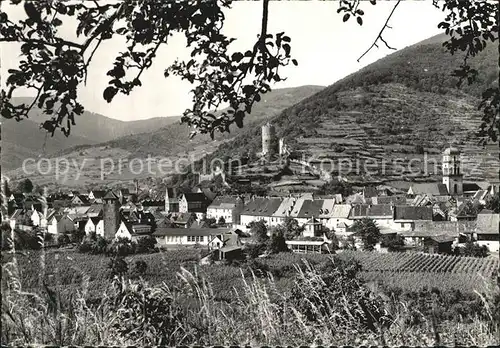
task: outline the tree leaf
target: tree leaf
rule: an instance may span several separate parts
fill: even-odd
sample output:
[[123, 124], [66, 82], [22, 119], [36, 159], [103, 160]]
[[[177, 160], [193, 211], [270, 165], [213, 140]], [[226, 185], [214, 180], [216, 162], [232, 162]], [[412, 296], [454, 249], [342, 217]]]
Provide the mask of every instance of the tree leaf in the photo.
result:
[[343, 17], [343, 22], [345, 22], [350, 18], [350, 14], [348, 13], [346, 13]]
[[360, 25], [364, 24], [363, 23], [363, 21], [361, 17], [357, 17], [357, 23]]
[[115, 87], [109, 86], [104, 90], [103, 95], [104, 99], [109, 103], [112, 101], [113, 97], [117, 94], [118, 90]]

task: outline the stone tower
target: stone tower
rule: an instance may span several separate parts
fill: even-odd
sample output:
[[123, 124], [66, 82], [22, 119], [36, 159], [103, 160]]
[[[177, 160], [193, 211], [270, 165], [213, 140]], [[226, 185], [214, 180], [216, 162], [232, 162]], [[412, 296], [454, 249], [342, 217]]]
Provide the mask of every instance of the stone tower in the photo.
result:
[[442, 160], [443, 182], [446, 186], [450, 195], [463, 195], [463, 176], [461, 172], [460, 163], [460, 151], [456, 148], [450, 147], [445, 150], [443, 154]]
[[269, 122], [262, 126], [262, 155], [274, 155], [276, 151], [275, 147], [276, 143], [275, 138], [276, 137], [275, 132], [275, 127]]
[[118, 198], [112, 191], [108, 191], [103, 198], [104, 203], [103, 210], [104, 238], [109, 239], [113, 239], [119, 227], [120, 223], [120, 215], [119, 210], [120, 206]]

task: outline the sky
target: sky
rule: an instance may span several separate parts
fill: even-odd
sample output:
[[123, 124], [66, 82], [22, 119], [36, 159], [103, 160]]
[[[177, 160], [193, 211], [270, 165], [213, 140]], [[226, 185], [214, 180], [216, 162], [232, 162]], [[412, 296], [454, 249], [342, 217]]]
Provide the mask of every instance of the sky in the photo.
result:
[[[365, 13], [362, 27], [352, 18], [345, 24], [337, 10], [339, 5], [337, 1], [271, 1], [269, 11], [268, 33], [282, 32], [291, 37], [292, 55], [298, 61], [299, 65], [286, 67], [282, 71], [287, 80], [274, 84], [273, 89], [311, 85], [327, 86], [377, 60], [394, 52], [383, 45], [373, 49], [360, 62], [356, 61], [374, 41], [396, 1], [377, 1], [375, 7], [365, 0], [360, 7]], [[138, 87], [128, 96], [118, 94], [109, 104], [101, 97], [110, 77], [105, 74], [112, 67], [115, 55], [125, 47], [123, 41], [116, 39], [108, 40], [94, 56], [86, 86], [79, 89], [79, 100], [88, 111], [99, 113], [112, 118], [127, 121], [158, 117], [178, 116], [191, 105], [192, 97], [189, 92], [192, 87], [189, 83], [174, 77], [165, 78], [162, 71], [177, 58], [189, 57], [184, 38], [179, 36], [172, 38], [168, 45], [159, 50], [156, 61], [142, 76], [142, 87]], [[393, 28], [385, 31], [384, 38], [391, 46], [399, 50], [442, 32], [436, 25], [445, 18], [443, 12], [433, 6], [431, 1], [402, 1], [388, 24]], [[259, 1], [239, 1], [233, 3], [231, 9], [226, 12], [224, 35], [238, 39], [229, 47], [237, 51], [244, 51], [252, 47], [260, 30], [262, 8]], [[5, 76], [7, 69], [16, 68], [19, 59], [18, 46], [11, 44], [1, 44], [0, 48], [1, 76]], [[13, 20], [24, 13], [22, 6], [3, 8]], [[76, 28], [63, 25], [61, 34], [71, 36]]]

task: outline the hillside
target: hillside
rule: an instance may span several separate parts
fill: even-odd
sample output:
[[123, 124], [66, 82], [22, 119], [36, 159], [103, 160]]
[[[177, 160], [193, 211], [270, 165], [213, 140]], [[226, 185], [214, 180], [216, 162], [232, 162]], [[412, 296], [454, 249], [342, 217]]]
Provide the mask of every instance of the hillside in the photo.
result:
[[[431, 153], [438, 154], [447, 146], [454, 145], [464, 150], [463, 162], [467, 180], [486, 180], [498, 176], [498, 146], [492, 146], [485, 150], [478, 146], [478, 139], [475, 134], [481, 121], [481, 114], [477, 109], [480, 94], [484, 88], [498, 82], [497, 49], [492, 44], [480, 55], [472, 60], [472, 65], [480, 71], [480, 83], [456, 89], [457, 79], [450, 76], [453, 70], [458, 67], [463, 58], [461, 54], [451, 55], [444, 50], [438, 36], [392, 54], [352, 74], [299, 103], [285, 110], [273, 120], [279, 137], [283, 137], [299, 157], [314, 158], [318, 164], [321, 159], [337, 162], [348, 158], [354, 165], [351, 175], [353, 181], [422, 180], [436, 179], [433, 175], [394, 173], [395, 167], [394, 163], [385, 166], [385, 173], [378, 173], [371, 177], [365, 175], [362, 170], [356, 171], [356, 159], [374, 161], [380, 170], [383, 161], [399, 158], [405, 168], [411, 158], [418, 158], [416, 145], [422, 146]], [[223, 145], [211, 156], [238, 155], [244, 153], [261, 151], [260, 126], [249, 128], [233, 141]]]
[[[45, 149], [45, 154], [51, 154], [77, 145], [88, 144], [94, 144], [104, 142], [127, 135], [149, 132], [153, 130], [179, 121], [181, 117], [157, 117], [144, 120], [127, 122], [114, 119], [95, 113], [86, 111], [76, 122], [76, 126], [72, 129], [70, 137], [65, 137], [61, 132], [56, 132], [53, 138], [48, 134]], [[28, 119], [18, 122], [12, 119], [2, 119], [2, 142], [4, 149], [2, 156], [2, 166], [7, 169], [19, 167], [24, 159], [30, 157], [37, 157], [42, 154], [42, 150], [46, 135], [44, 131], [39, 129], [39, 125], [48, 118], [35, 108], [30, 114]], [[30, 98], [15, 98], [13, 103], [29, 103]]]
[[310, 96], [324, 88], [320, 86], [300, 86], [302, 87], [278, 89], [272, 91], [266, 95], [261, 102], [255, 104], [251, 114], [246, 117], [245, 122], [245, 127], [239, 130], [235, 125], [231, 129], [231, 133], [227, 134], [217, 134], [214, 142], [208, 135], [198, 135], [190, 140], [189, 136], [191, 129], [184, 124], [177, 123], [163, 127], [157, 127], [157, 130], [150, 132], [146, 132], [132, 136], [125, 136], [98, 145], [129, 151], [132, 156], [147, 157], [147, 155], [157, 156], [175, 156], [173, 155], [185, 156], [203, 144], [204, 153], [212, 152], [222, 142], [244, 132], [252, 123], [270, 119], [286, 108]]
[[[254, 122], [270, 119], [286, 108], [324, 88], [320, 86], [302, 86], [294, 88], [276, 89], [268, 94], [258, 103], [254, 107], [251, 115], [247, 116], [245, 127], [241, 129], [232, 128], [230, 134], [219, 135], [212, 141], [208, 135], [199, 135], [190, 140], [189, 136], [190, 130], [185, 124], [176, 123], [163, 127], [159, 125], [152, 131], [122, 137], [98, 144], [82, 142], [79, 146], [70, 147], [53, 153], [53, 158], [62, 156], [70, 161], [81, 164], [85, 160], [84, 173], [76, 180], [76, 172], [73, 167], [65, 178], [57, 181], [61, 184], [70, 186], [91, 185], [100, 179], [100, 163], [105, 158], [112, 158], [117, 161], [123, 160], [120, 170], [105, 177], [105, 182], [130, 181], [136, 176], [130, 171], [139, 172], [141, 168], [133, 166], [131, 168], [125, 159], [138, 158], [146, 159], [150, 154], [154, 161], [167, 157], [172, 161], [182, 157], [191, 160], [196, 160], [216, 150], [219, 145], [244, 132]], [[40, 184], [50, 184], [55, 181], [53, 173], [46, 176], [34, 175], [30, 177]], [[15, 180], [25, 176], [19, 168], [9, 172], [10, 177]], [[151, 170], [159, 172], [155, 175], [144, 171], [138, 176], [144, 178], [150, 176], [163, 176], [156, 166]], [[173, 168], [166, 168], [163, 170], [168, 171]], [[114, 167], [118, 169], [118, 162]], [[52, 165], [56, 162], [52, 159]], [[29, 171], [33, 170], [30, 166]]]

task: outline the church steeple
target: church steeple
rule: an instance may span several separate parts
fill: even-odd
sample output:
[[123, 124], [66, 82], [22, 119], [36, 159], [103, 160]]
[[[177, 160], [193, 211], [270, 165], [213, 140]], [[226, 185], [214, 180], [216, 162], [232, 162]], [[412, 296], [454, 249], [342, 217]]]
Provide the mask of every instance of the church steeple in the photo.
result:
[[457, 148], [449, 147], [444, 151], [442, 160], [443, 182], [446, 186], [450, 195], [463, 195], [463, 176], [461, 172], [460, 156], [460, 152]]

